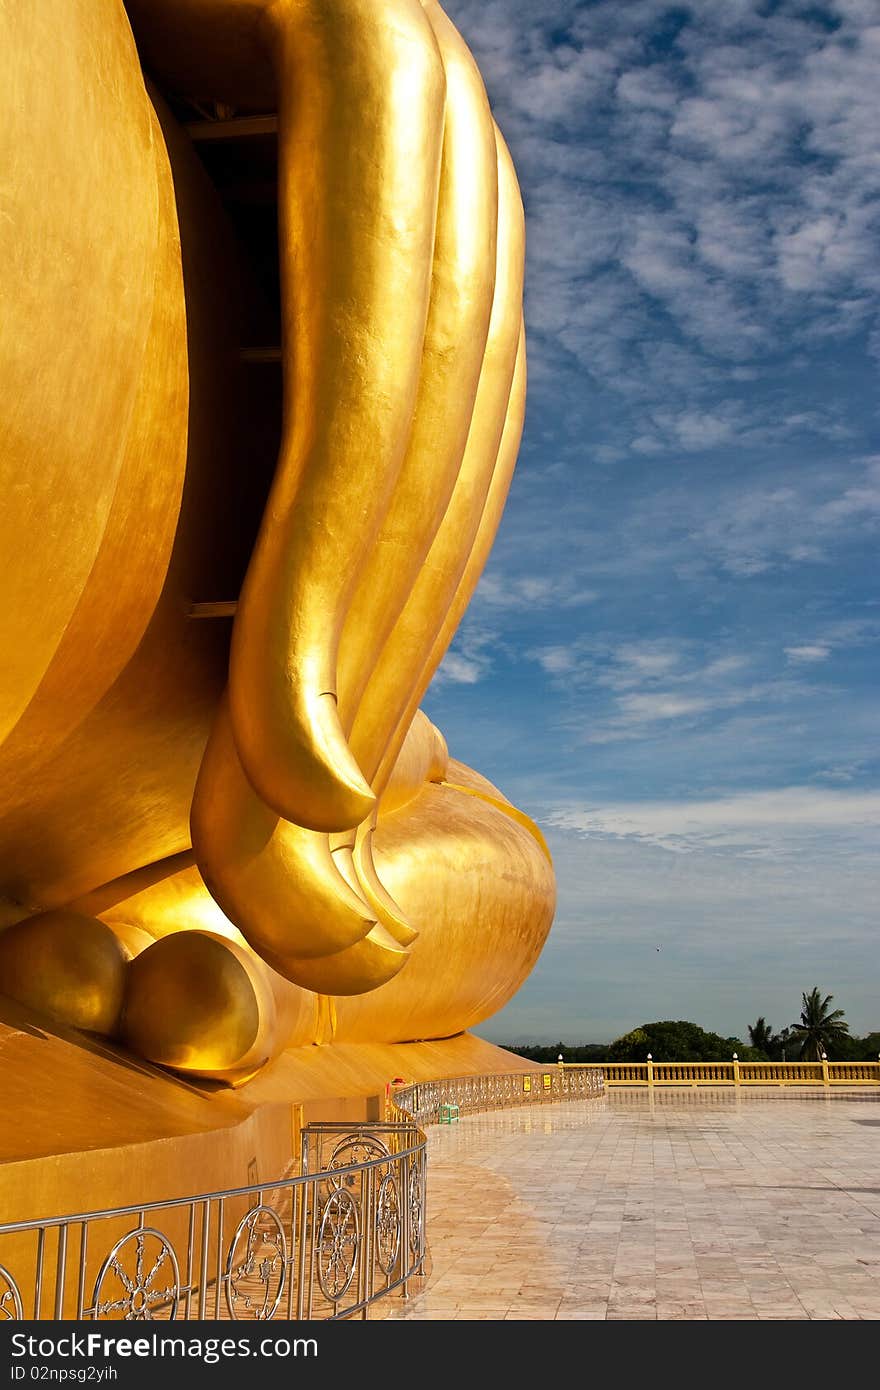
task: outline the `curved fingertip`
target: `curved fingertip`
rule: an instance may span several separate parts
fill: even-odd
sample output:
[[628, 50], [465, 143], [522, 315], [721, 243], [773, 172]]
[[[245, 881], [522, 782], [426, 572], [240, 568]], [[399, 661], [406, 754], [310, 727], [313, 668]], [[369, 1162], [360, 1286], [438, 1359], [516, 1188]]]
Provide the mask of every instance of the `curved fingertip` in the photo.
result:
[[307, 829], [327, 833], [355, 827], [371, 814], [376, 799], [349, 747], [340, 724], [335, 696], [329, 691], [299, 701], [280, 718], [262, 718], [254, 692], [235, 677], [234, 667], [230, 675], [230, 713], [234, 740], [241, 764], [256, 793], [276, 814]]
[[[375, 796], [350, 748], [342, 728], [335, 695], [325, 691], [316, 697], [311, 706], [310, 743], [316, 757], [334, 778], [338, 790], [337, 797], [338, 804], [337, 821], [333, 828], [349, 828], [360, 824], [372, 811], [375, 804]], [[329, 830], [331, 826], [321, 826]]]
[[376, 924], [362, 941], [337, 954], [313, 960], [304, 960], [285, 957], [266, 958], [272, 966], [303, 987], [325, 995], [348, 996], [367, 993], [390, 981], [400, 972], [411, 954], [399, 945], [382, 924]]
[[225, 701], [219, 708], [199, 772], [192, 804], [190, 827], [195, 858], [205, 884], [222, 911], [261, 957], [307, 958], [336, 953], [365, 938], [376, 918], [357, 887], [355, 874], [346, 877], [331, 849], [327, 834], [293, 824], [266, 807], [245, 775], [237, 751]]
[[353, 864], [359, 880], [362, 892], [379, 922], [399, 945], [407, 948], [416, 940], [419, 934], [382, 882], [375, 865], [372, 850], [373, 831], [371, 826], [363, 833], [359, 833], [353, 853]]

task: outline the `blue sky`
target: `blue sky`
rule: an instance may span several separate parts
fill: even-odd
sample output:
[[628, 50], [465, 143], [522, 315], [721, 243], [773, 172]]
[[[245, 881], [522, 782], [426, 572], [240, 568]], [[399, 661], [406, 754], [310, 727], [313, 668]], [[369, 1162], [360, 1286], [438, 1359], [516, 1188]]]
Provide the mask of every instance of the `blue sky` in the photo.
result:
[[495, 115], [516, 161], [526, 210], [529, 392], [525, 433], [506, 512], [481, 585], [423, 705], [447, 736], [452, 754], [479, 769], [542, 824], [553, 852], [560, 896], [556, 919], [537, 967], [511, 1003], [475, 1031], [496, 1042], [608, 1041], [645, 1020], [683, 1018], [740, 1037], [760, 1013], [778, 1028], [797, 1019], [803, 990], [832, 993], [856, 1033], [880, 1028], [880, 825], [877, 542], [880, 499], [877, 381], [880, 362], [880, 13], [874, 0], [819, 5], [731, 0], [672, 5], [649, 0], [449, 0], [445, 7], [479, 60]]

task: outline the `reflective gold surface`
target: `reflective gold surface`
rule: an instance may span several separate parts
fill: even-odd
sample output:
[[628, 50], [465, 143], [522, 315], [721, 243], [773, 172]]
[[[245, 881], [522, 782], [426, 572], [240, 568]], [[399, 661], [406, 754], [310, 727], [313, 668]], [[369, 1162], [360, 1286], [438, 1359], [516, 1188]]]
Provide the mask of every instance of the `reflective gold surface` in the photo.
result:
[[[39, 6], [0, 7], [0, 130], [11, 214], [0, 221], [5, 306], [0, 325], [3, 600], [0, 606], [0, 990], [67, 1024], [105, 1034], [161, 1066], [240, 1084], [285, 1050], [319, 1042], [381, 1043], [450, 1036], [496, 1013], [531, 971], [551, 925], [556, 892], [541, 832], [496, 789], [456, 761], [419, 707], [479, 580], [500, 521], [523, 429], [527, 367], [522, 312], [525, 224], [515, 169], [469, 49], [435, 0], [109, 0], [47, 0]], [[186, 132], [187, 113], [220, 121], [277, 111], [277, 174], [266, 175], [253, 146], [231, 149], [228, 178], [202, 158]], [[280, 376], [254, 377], [245, 351], [280, 329]], [[277, 211], [277, 251], [258, 216], [261, 198]]]
[[229, 940], [197, 929], [171, 933], [139, 954], [129, 968], [128, 992], [120, 1034], [126, 1043], [141, 1054], [173, 1068], [198, 1071], [203, 1075], [231, 1078], [250, 1074], [269, 1059], [274, 1020], [273, 996], [252, 964], [252, 954]]
[[122, 1012], [128, 953], [120, 940], [105, 923], [73, 912], [49, 911], [7, 928], [0, 936], [0, 992], [61, 1021], [86, 1030], [111, 1034], [118, 1029]]

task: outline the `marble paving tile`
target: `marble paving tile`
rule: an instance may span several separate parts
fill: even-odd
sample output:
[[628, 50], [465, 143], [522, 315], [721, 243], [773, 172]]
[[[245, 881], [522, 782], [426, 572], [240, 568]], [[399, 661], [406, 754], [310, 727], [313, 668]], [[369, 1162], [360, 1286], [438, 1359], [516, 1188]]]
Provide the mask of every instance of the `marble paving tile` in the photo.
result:
[[880, 1317], [880, 1127], [856, 1122], [877, 1115], [880, 1092], [764, 1089], [733, 1095], [729, 1089], [689, 1089], [656, 1097], [644, 1091], [610, 1091], [598, 1101], [547, 1102], [463, 1117], [456, 1126], [429, 1128], [427, 1215], [430, 1274], [408, 1300], [396, 1301], [387, 1317], [417, 1320], [875, 1320]]

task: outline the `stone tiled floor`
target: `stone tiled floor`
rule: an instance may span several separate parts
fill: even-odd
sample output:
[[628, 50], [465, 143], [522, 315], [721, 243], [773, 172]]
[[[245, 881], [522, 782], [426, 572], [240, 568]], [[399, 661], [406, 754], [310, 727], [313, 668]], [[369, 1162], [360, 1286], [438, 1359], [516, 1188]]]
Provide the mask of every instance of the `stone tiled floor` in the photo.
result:
[[880, 1317], [880, 1093], [702, 1089], [681, 1091], [611, 1090], [601, 1100], [546, 1104], [478, 1115], [429, 1129], [428, 1209], [429, 1273], [422, 1289], [387, 1310], [389, 1318], [438, 1320], [873, 1319]]

